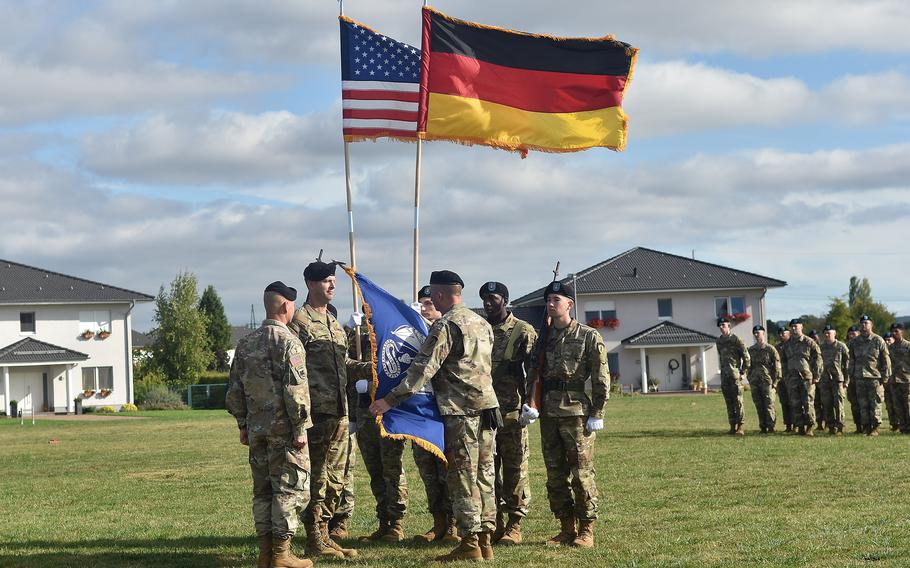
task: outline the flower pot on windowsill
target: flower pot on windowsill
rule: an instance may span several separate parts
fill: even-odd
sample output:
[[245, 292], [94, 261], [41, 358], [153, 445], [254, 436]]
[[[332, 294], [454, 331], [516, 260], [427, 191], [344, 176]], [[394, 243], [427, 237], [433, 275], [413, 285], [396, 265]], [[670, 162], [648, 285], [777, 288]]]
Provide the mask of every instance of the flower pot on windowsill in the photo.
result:
[[85, 399], [93, 397], [95, 395], [95, 391], [93, 390], [84, 390], [82, 394], [83, 398]]
[[593, 328], [598, 329], [602, 328], [606, 325], [605, 324], [604, 320], [594, 318], [596, 319], [588, 320], [587, 325]]
[[605, 319], [604, 326], [610, 329], [614, 329], [618, 328], [620, 324], [620, 320], [615, 318], [611, 318], [606, 320]]
[[736, 323], [743, 322], [751, 318], [750, 314], [745, 312], [740, 313], [732, 314], [731, 319]]
[[112, 392], [112, 390], [110, 389], [101, 389], [99, 393], [99, 394], [101, 398], [105, 398], [109, 396]]
[[83, 340], [88, 340], [92, 339], [95, 335], [93, 331], [88, 330], [84, 330], [80, 335]]
[[104, 340], [111, 336], [111, 332], [109, 331], [102, 331], [97, 334], [98, 339], [103, 340]]

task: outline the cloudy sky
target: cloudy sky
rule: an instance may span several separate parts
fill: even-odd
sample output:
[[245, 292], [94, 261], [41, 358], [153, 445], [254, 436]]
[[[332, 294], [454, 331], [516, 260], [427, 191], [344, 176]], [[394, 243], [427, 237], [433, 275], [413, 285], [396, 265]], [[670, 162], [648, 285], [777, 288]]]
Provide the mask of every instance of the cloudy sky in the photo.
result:
[[[567, 274], [639, 245], [781, 278], [790, 284], [768, 295], [770, 317], [822, 312], [830, 297], [844, 293], [851, 274], [869, 277], [874, 295], [900, 314], [910, 314], [906, 280], [910, 253], [903, 239], [910, 215], [910, 4], [902, 0], [597, 1], [439, 0], [430, 4], [456, 17], [527, 31], [577, 36], [614, 35], [642, 50], [624, 107], [630, 117], [629, 146], [623, 154], [599, 149], [572, 155], [531, 154], [526, 160], [502, 151], [437, 142], [424, 144], [421, 282], [436, 268], [453, 268], [465, 277], [470, 305], [479, 305], [473, 293], [487, 279], [503, 280], [517, 296], [544, 284], [556, 259]], [[246, 323], [265, 283], [277, 279], [303, 287], [301, 270], [322, 248], [327, 258], [348, 259], [341, 123], [337, 4], [334, 0], [54, 1], [0, 1], [0, 257], [154, 294], [183, 269], [220, 291], [232, 323]], [[379, 141], [351, 147], [359, 269], [402, 298], [409, 294], [415, 144]], [[347, 0], [345, 13], [394, 38], [419, 46], [419, 0]], [[136, 328], [152, 326], [151, 305], [137, 309]], [[344, 282], [337, 304], [350, 311], [350, 287]]]

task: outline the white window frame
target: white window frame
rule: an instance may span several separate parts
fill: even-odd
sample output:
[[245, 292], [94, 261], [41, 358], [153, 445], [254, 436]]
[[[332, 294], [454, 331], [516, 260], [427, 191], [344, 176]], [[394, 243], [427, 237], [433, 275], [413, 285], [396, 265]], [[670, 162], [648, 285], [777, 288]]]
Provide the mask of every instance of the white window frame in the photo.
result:
[[[115, 386], [113, 366], [104, 366], [82, 367], [82, 390], [93, 390], [97, 392], [101, 390], [100, 383], [100, 369], [110, 369], [111, 385], [109, 390], [113, 391]], [[87, 371], [91, 372], [92, 378], [92, 384], [91, 388], [86, 388], [85, 383], [85, 372]]]
[[[737, 313], [747, 313], [751, 315], [750, 306], [746, 300], [746, 296], [714, 296], [713, 309], [716, 317], [720, 317], [724, 314], [717, 313], [717, 300], [725, 300], [727, 305], [728, 310], [726, 314], [733, 315]], [[733, 308], [733, 298], [742, 298], [743, 306], [743, 312], [736, 312]]]
[[111, 310], [89, 310], [79, 312], [79, 334], [88, 331], [98, 334], [102, 331], [110, 333], [112, 331]]
[[619, 319], [615, 301], [608, 300], [604, 301], [585, 302], [583, 313], [592, 312], [599, 312], [599, 318], [605, 320], [610, 318], [606, 317], [605, 312], [612, 311], [614, 314], [612, 318]]

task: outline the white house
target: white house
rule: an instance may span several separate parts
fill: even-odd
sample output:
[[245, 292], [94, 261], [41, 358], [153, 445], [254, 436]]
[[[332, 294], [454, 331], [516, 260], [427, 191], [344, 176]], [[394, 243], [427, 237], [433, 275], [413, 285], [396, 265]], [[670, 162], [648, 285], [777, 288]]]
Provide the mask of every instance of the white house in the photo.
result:
[[8, 416], [11, 401], [17, 401], [19, 410], [39, 412], [74, 412], [74, 399], [81, 398], [85, 406], [118, 406], [133, 402], [133, 378], [131, 348], [131, 313], [136, 303], [153, 301], [153, 296], [0, 259], [0, 377], [2, 381], [0, 407]]
[[[766, 322], [765, 296], [768, 289], [785, 286], [786, 282], [748, 272], [649, 249], [637, 247], [562, 279], [563, 283], [575, 283], [577, 320], [598, 326], [607, 348], [610, 369], [623, 385], [646, 389], [649, 382], [660, 390], [687, 390], [697, 380], [719, 385], [720, 378], [716, 351], [713, 347], [718, 333], [715, 320], [721, 315], [733, 316], [733, 332], [742, 338], [747, 346], [753, 343], [751, 327]], [[543, 312], [543, 287], [512, 302], [516, 315], [538, 326]]]

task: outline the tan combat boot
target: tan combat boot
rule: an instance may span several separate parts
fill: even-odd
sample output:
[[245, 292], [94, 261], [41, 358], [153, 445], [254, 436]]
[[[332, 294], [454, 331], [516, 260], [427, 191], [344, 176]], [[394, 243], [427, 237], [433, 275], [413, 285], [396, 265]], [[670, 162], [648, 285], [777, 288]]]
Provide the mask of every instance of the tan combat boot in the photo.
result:
[[341, 553], [344, 559], [352, 559], [358, 556], [356, 549], [344, 548], [329, 537], [328, 532], [328, 522], [323, 522], [318, 526], [320, 526], [323, 539], [327, 546]]
[[308, 559], [302, 559], [295, 556], [291, 551], [291, 538], [284, 539], [274, 539], [272, 548], [271, 561], [272, 568], [311, 568], [314, 564]]
[[485, 560], [494, 560], [494, 553], [492, 543], [492, 533], [488, 532], [482, 532], [478, 534], [478, 545], [481, 551], [482, 559]]
[[441, 540], [447, 542], [457, 543], [461, 541], [461, 539], [458, 535], [456, 520], [454, 515], [446, 515], [446, 527]]
[[258, 536], [259, 552], [257, 560], [257, 568], [270, 568], [272, 556], [272, 547], [273, 545], [272, 534]]
[[388, 522], [384, 520], [379, 520], [379, 524], [378, 528], [374, 532], [369, 535], [359, 537], [359, 541], [363, 542], [374, 541], [378, 541], [387, 533], [388, 529]]
[[433, 513], [433, 526], [425, 533], [413, 536], [413, 540], [420, 542], [431, 542], [441, 540], [445, 536], [447, 525], [447, 517], [445, 513]]
[[870, 427], [870, 429], [867, 435], [873, 437], [878, 437], [879, 435], [879, 430], [878, 426], [873, 426], [875, 427]]
[[349, 537], [347, 526], [348, 517], [338, 516], [340, 517], [333, 517], [329, 524], [329, 537], [334, 540], [343, 540]]
[[744, 425], [743, 423], [739, 423], [736, 427], [734, 434], [738, 436], [745, 436]]
[[572, 544], [577, 547], [586, 548], [592, 548], [594, 545], [593, 520], [580, 520], [579, 522], [577, 535]]
[[505, 532], [505, 521], [504, 514], [500, 512], [497, 512], [496, 519], [496, 527], [492, 537], [492, 543], [498, 543], [501, 538]]
[[436, 557], [435, 560], [439, 562], [448, 562], [465, 560], [472, 561], [483, 561], [483, 555], [479, 543], [479, 538], [477, 533], [473, 533], [462, 538], [459, 544], [450, 553]]
[[306, 556], [315, 559], [343, 559], [344, 555], [326, 542], [318, 524], [306, 524], [307, 537], [306, 550]]
[[387, 523], [387, 529], [385, 534], [380, 537], [380, 540], [388, 542], [399, 542], [404, 540], [404, 533], [401, 519], [395, 519]]
[[521, 522], [521, 517], [517, 515], [511, 515], [505, 529], [504, 533], [499, 542], [500, 545], [516, 545], [522, 543]]
[[559, 546], [571, 544], [577, 536], [574, 516], [568, 516], [560, 519], [561, 527], [560, 533], [546, 541], [546, 546]]
[[814, 431], [815, 429], [814, 425], [811, 424], [805, 427], [805, 435], [807, 436], [814, 437]]

